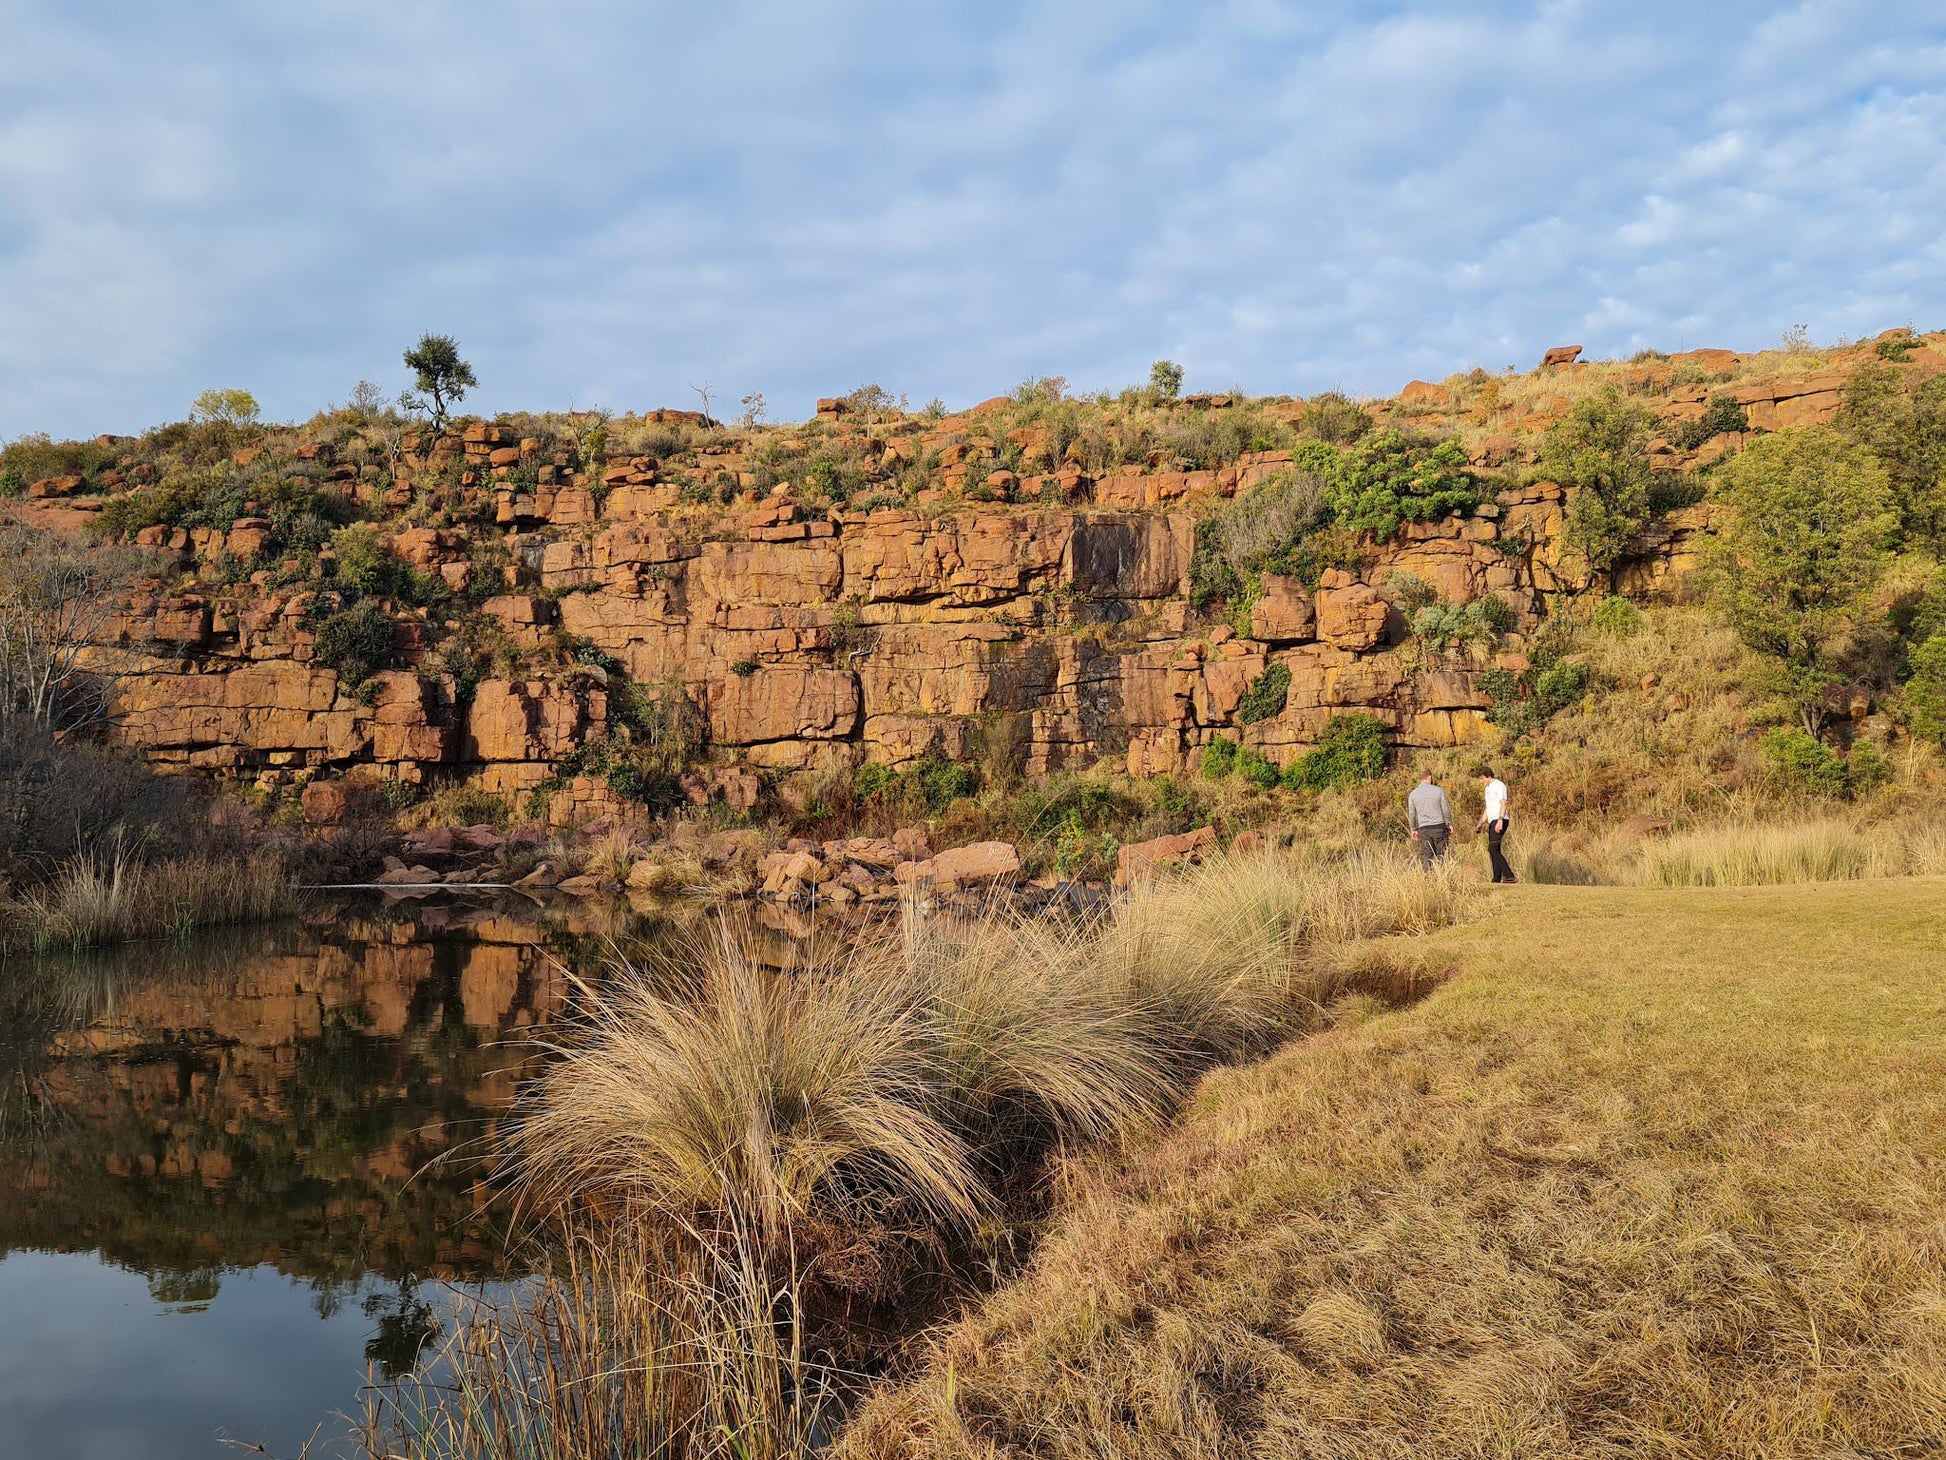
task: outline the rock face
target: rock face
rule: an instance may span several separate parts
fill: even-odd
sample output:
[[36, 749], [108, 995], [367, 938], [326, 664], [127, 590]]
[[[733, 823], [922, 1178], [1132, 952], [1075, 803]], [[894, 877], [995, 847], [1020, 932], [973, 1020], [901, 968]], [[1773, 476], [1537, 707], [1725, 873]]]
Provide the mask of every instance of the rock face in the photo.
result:
[[[1546, 481], [1511, 488], [1475, 513], [1414, 525], [1314, 583], [1267, 573], [1240, 620], [1222, 625], [1191, 606], [1197, 519], [1213, 505], [1289, 469], [1291, 452], [1259, 451], [1201, 472], [1127, 468], [1090, 480], [1032, 431], [1018, 431], [1021, 467], [997, 473], [941, 423], [936, 450], [950, 478], [1001, 499], [1033, 488], [1038, 504], [960, 500], [949, 507], [814, 511], [785, 492], [726, 510], [685, 497], [641, 457], [578, 474], [564, 456], [540, 467], [507, 427], [477, 422], [425, 449], [427, 466], [464, 466], [490, 507], [464, 528], [404, 527], [388, 543], [397, 560], [468, 595], [472, 624], [503, 648], [494, 673], [459, 675], [445, 650], [462, 623], [397, 607], [397, 665], [355, 683], [318, 661], [318, 626], [338, 605], [315, 586], [282, 589], [269, 571], [234, 586], [151, 587], [130, 599], [120, 623], [124, 684], [118, 733], [163, 766], [292, 787], [358, 770], [372, 779], [464, 781], [503, 795], [548, 788], [566, 822], [607, 814], [612, 792], [575, 759], [584, 746], [619, 734], [641, 690], [680, 697], [707, 735], [682, 794], [748, 809], [775, 777], [1004, 752], [1029, 776], [1118, 756], [1138, 775], [1184, 770], [1217, 734], [1242, 740], [1282, 765], [1314, 746], [1334, 715], [1371, 713], [1399, 748], [1454, 745], [1482, 733], [1485, 705], [1469, 662], [1427, 664], [1413, 654], [1396, 584], [1406, 574], [1453, 604], [1498, 595], [1521, 633], [1534, 627], [1550, 595], [1579, 585], [1560, 559], [1564, 493]], [[1659, 591], [1683, 574], [1710, 509], [1696, 506], [1662, 518], [1621, 573], [1630, 590]], [[263, 551], [268, 520], [247, 517], [228, 530], [145, 528], [141, 542], [180, 570]], [[1740, 391], [1755, 425], [1819, 419], [1836, 405], [1836, 383], [1808, 375]], [[1281, 708], [1239, 721], [1252, 690], [1273, 667], [1290, 676]], [[1437, 410], [1452, 393], [1417, 382], [1408, 405]], [[323, 792], [305, 808], [318, 821], [343, 813]], [[822, 418], [854, 430], [841, 401]], [[937, 874], [960, 882], [986, 875], [971, 867]], [[397, 484], [373, 490], [395, 507]], [[554, 668], [520, 670], [552, 653]]]

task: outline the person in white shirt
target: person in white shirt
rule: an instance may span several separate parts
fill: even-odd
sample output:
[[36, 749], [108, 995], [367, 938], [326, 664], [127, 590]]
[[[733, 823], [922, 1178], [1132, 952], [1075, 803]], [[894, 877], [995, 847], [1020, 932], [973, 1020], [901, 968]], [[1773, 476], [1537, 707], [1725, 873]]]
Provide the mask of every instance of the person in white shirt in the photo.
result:
[[1483, 783], [1483, 813], [1475, 830], [1486, 830], [1493, 882], [1511, 884], [1518, 881], [1504, 853], [1503, 844], [1508, 825], [1508, 787], [1487, 767], [1481, 767], [1475, 772]]

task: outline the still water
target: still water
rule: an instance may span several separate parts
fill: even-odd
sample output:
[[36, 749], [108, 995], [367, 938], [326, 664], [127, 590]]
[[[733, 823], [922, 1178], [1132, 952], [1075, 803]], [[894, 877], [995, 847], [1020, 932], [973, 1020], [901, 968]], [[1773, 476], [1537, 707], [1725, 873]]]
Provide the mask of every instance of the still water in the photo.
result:
[[237, 1453], [223, 1439], [261, 1445], [287, 1460], [344, 1428], [330, 1416], [355, 1410], [366, 1379], [411, 1368], [430, 1348], [457, 1290], [513, 1279], [506, 1219], [485, 1179], [486, 1146], [532, 1059], [522, 1033], [563, 1014], [571, 985], [561, 969], [596, 929], [492, 909], [440, 907], [399, 910], [336, 908], [285, 924], [118, 950], [108, 957], [0, 962], [0, 1460], [201, 1460]]

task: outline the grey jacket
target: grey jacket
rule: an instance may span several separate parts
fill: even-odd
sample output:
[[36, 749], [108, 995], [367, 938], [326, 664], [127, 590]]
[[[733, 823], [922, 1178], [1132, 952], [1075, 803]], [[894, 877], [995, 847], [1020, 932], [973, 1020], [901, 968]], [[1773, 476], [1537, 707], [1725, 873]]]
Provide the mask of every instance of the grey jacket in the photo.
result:
[[1422, 781], [1408, 796], [1408, 824], [1414, 830], [1427, 827], [1452, 825], [1450, 805], [1445, 790], [1436, 784]]

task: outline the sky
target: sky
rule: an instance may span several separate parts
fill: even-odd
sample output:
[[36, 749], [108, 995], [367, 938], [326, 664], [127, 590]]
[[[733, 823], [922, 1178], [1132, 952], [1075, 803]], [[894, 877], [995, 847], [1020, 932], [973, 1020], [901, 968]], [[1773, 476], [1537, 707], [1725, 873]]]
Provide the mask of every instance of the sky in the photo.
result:
[[1551, 344], [1583, 343], [1592, 356], [1703, 346], [1760, 349], [1801, 323], [1817, 341], [1946, 319], [1946, 10], [1934, 0], [1555, 0], [1389, 3], [1185, 0], [804, 0], [260, 1], [0, 0], [0, 437], [128, 432], [181, 416], [204, 387], [248, 388], [273, 420], [307, 418], [369, 379], [391, 393], [411, 383], [400, 356], [425, 330], [456, 336], [481, 381], [469, 409], [693, 408], [704, 385], [719, 416], [756, 391], [780, 420], [865, 383], [959, 407], [1041, 374], [1100, 390], [1142, 381], [1158, 356], [1182, 362], [1190, 389], [1380, 394], [1475, 366], [1528, 368]]

